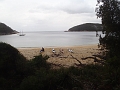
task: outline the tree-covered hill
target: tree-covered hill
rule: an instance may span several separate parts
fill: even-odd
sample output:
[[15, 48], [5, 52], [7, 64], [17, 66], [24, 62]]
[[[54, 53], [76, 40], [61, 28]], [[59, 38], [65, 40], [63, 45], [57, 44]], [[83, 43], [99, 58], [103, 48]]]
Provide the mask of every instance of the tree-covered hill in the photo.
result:
[[3, 23], [0, 23], [0, 35], [3, 35], [14, 34], [18, 32], [14, 30], [8, 26]]
[[73, 27], [68, 30], [69, 31], [102, 31], [102, 27], [103, 29], [102, 24], [92, 23], [86, 23], [84, 24], [78, 25]]

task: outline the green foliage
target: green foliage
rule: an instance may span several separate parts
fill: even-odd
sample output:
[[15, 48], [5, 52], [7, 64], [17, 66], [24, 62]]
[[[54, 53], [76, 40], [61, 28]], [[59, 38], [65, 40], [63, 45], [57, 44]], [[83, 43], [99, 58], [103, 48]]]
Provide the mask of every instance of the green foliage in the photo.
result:
[[39, 69], [41, 70], [34, 75], [36, 76], [31, 76], [27, 78], [24, 80], [23, 81], [21, 84], [20, 90], [41, 90], [39, 89], [44, 90], [73, 90], [71, 89], [73, 86], [71, 82], [72, 82], [72, 81], [70, 77], [69, 75], [68, 77], [68, 72], [64, 69], [60, 70], [62, 69], [58, 70], [53, 70], [47, 71], [44, 69]]
[[3, 88], [8, 88], [10, 89], [15, 86], [19, 85], [19, 84], [23, 78], [27, 76], [28, 72], [27, 66], [27, 62], [25, 57], [22, 56], [24, 55], [21, 55], [19, 51], [15, 48], [8, 44], [0, 42], [0, 79], [1, 77], [0, 81], [1, 83], [3, 82], [7, 83], [6, 87]]
[[10, 77], [8, 76], [13, 76], [13, 74], [23, 73], [21, 72], [23, 72], [25, 68], [26, 58], [21, 55], [18, 50], [11, 46], [11, 45], [4, 43], [1, 42], [0, 45], [0, 70], [1, 74], [0, 75], [7, 77], [7, 76]]
[[[119, 31], [120, 27], [120, 1], [116, 0], [98, 0], [98, 3], [99, 7], [96, 9], [97, 15], [98, 17], [102, 19], [103, 29], [103, 33], [105, 33], [105, 37], [101, 38], [100, 39], [100, 44], [104, 46], [105, 48], [109, 50], [109, 54], [110, 54], [109, 56], [113, 57], [115, 55], [119, 56], [120, 44], [120, 29]], [[102, 3], [100, 6], [99, 4], [100, 3], [102, 2]]]
[[[104, 73], [103, 83], [102, 87], [104, 87], [103, 89], [115, 90], [119, 90], [120, 88], [120, 50], [119, 52], [120, 48], [120, 29], [119, 31], [120, 27], [120, 1], [116, 0], [97, 0], [98, 2], [98, 6], [99, 6], [96, 11], [97, 11], [97, 16], [102, 19], [103, 29], [103, 33], [105, 33], [105, 37], [100, 37], [100, 44], [108, 51], [106, 55], [106, 63], [104, 67], [105, 72]], [[101, 3], [103, 4], [100, 4]]]
[[[1, 42], [0, 43], [0, 90], [12, 90], [19, 87], [19, 86], [23, 79], [27, 78], [25, 77], [31, 77], [29, 76], [33, 75], [43, 68], [48, 69], [49, 69], [49, 64], [45, 61], [49, 58], [48, 56], [44, 56], [40, 55], [35, 57], [33, 60], [29, 61], [27, 61], [25, 57], [15, 48], [8, 44]], [[42, 78], [44, 78], [43, 76]]]
[[46, 68], [46, 69], [50, 68], [48, 63], [45, 61], [50, 57], [46, 55], [47, 56], [42, 56], [42, 54], [41, 54], [37, 56], [35, 56], [35, 58], [30, 61], [31, 65], [34, 69], [39, 70], [41, 68]]
[[89, 65], [85, 67], [80, 69], [78, 68], [73, 67], [67, 68], [63, 68], [56, 70], [49, 70], [49, 71], [47, 70], [42, 68], [38, 71], [36, 73], [34, 76], [31, 76], [24, 79], [20, 86], [20, 90], [35, 90], [33, 89], [38, 90], [40, 89], [45, 90], [89, 90], [87, 89], [92, 90], [101, 90], [101, 87], [98, 87], [101, 85], [103, 76], [104, 76], [102, 71], [103, 71], [103, 67], [99, 66]]

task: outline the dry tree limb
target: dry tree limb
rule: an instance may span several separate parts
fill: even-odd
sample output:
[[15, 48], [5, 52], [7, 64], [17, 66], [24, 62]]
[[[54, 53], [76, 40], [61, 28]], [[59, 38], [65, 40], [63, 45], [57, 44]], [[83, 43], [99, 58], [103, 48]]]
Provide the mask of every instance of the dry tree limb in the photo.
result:
[[73, 55], [71, 55], [73, 59], [77, 60], [81, 66], [82, 65], [83, 65], [80, 60], [76, 59], [78, 58], [73, 57]]
[[48, 63], [51, 65], [61, 67], [63, 66], [60, 64]]
[[89, 58], [96, 59], [93, 57], [85, 57], [87, 58], [82, 58], [80, 59], [85, 60]]
[[94, 54], [94, 57], [92, 57], [80, 58], [83, 60], [89, 59], [90, 58], [95, 60], [93, 61], [99, 63], [104, 64], [104, 61], [103, 63], [104, 60], [98, 60]]

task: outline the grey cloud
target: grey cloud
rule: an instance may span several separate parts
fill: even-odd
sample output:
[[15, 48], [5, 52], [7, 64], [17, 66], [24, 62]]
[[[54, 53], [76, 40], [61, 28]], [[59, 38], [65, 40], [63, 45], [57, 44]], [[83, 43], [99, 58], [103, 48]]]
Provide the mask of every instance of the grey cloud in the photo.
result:
[[88, 13], [93, 13], [94, 9], [94, 8], [81, 7], [79, 8], [71, 8], [67, 7], [69, 8], [64, 8], [60, 9], [63, 10], [63, 11], [68, 13], [71, 14], [75, 14]]
[[64, 1], [63, 3], [62, 1], [56, 4], [42, 4], [31, 10], [29, 11], [32, 13], [49, 12], [54, 12], [61, 11], [65, 12], [69, 14], [74, 14], [89, 13], [93, 13], [95, 11], [94, 8], [89, 5], [83, 1], [74, 0], [77, 2], [72, 1], [66, 2]]
[[43, 5], [39, 5], [41, 6], [37, 6], [36, 8], [29, 10], [29, 12], [34, 13], [47, 12], [54, 11], [56, 9], [54, 7]]
[[69, 14], [75, 14], [88, 13], [93, 13], [95, 11], [94, 8], [90, 7], [71, 7], [73, 6], [69, 7], [70, 6], [66, 7], [50, 7], [46, 6], [48, 7], [43, 6], [45, 7], [40, 7], [35, 9], [29, 10], [29, 12], [34, 13], [47, 12], [54, 12], [61, 11], [65, 12]]
[[[72, 1], [67, 4], [63, 4], [63, 6], [59, 8], [65, 12], [69, 13], [70, 14], [75, 14], [88, 13], [93, 13], [94, 12], [94, 8], [88, 4], [84, 1], [80, 0], [76, 0]], [[74, 3], [74, 1], [75, 1], [75, 2]]]

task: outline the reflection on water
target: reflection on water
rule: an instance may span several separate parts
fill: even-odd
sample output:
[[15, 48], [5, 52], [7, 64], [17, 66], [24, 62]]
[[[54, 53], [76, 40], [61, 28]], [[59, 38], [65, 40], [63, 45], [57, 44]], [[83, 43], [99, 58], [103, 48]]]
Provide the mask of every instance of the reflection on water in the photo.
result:
[[[28, 32], [24, 33], [27, 35], [23, 36], [20, 36], [16, 34], [12, 35], [4, 35], [0, 36], [0, 41], [8, 43], [15, 47], [40, 47], [44, 46], [42, 47], [55, 46], [66, 46], [81, 45], [96, 44], [99, 42], [99, 40], [98, 42], [99, 37], [96, 37], [96, 32], [71, 32], [55, 31], [41, 31], [37, 32]], [[99, 33], [101, 33], [100, 31]]]

